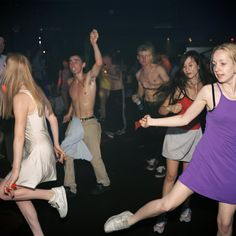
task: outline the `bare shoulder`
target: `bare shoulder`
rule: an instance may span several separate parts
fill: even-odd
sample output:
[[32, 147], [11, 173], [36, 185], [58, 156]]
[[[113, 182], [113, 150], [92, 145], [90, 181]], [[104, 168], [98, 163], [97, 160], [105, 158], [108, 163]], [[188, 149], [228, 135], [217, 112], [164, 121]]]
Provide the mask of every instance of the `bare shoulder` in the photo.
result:
[[214, 94], [216, 101], [219, 100], [220, 96], [220, 92], [218, 87], [216, 82], [215, 84], [214, 82], [213, 86], [212, 88], [212, 84], [210, 84], [203, 86], [202, 90], [201, 88], [203, 94], [205, 94], [205, 96], [212, 100], [213, 94], [213, 88], [214, 90]]
[[204, 100], [208, 108], [208, 109], [212, 109], [212, 106], [213, 102], [212, 104], [213, 98], [212, 88], [211, 84], [209, 84], [204, 86], [203, 86], [201, 90], [199, 92], [196, 100]]
[[32, 99], [27, 94], [19, 92], [19, 93], [16, 94], [13, 98], [13, 104], [15, 112], [17, 110], [24, 112], [23, 111], [28, 109], [30, 105]]
[[29, 101], [30, 99], [29, 95], [25, 94], [27, 93], [18, 92], [14, 97], [14, 99], [13, 97], [14, 102], [18, 103], [25, 102]]
[[136, 79], [139, 80], [140, 74], [141, 73], [141, 69], [139, 69], [136, 73]]
[[210, 84], [206, 84], [208, 85], [204, 85], [199, 92], [200, 95], [201, 93], [201, 95], [206, 97], [212, 94], [212, 88]]
[[165, 71], [164, 67], [162, 65], [158, 64], [154, 64], [154, 66], [155, 70], [160, 72]]

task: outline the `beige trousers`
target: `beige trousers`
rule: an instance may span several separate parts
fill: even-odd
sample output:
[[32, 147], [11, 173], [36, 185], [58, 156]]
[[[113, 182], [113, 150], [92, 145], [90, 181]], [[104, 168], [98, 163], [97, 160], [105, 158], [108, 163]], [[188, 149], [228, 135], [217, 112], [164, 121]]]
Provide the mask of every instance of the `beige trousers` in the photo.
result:
[[[83, 121], [81, 122], [83, 126], [84, 130], [84, 141], [91, 153], [93, 157], [91, 164], [94, 170], [97, 182], [102, 184], [105, 186], [109, 186], [110, 184], [110, 180], [107, 173], [104, 163], [101, 156], [100, 141], [101, 143], [101, 128], [100, 123], [97, 122], [96, 118], [94, 118], [89, 120]], [[64, 186], [69, 186], [72, 192], [76, 192], [76, 185], [75, 176], [74, 163], [72, 158], [68, 157], [65, 163], [65, 169]]]

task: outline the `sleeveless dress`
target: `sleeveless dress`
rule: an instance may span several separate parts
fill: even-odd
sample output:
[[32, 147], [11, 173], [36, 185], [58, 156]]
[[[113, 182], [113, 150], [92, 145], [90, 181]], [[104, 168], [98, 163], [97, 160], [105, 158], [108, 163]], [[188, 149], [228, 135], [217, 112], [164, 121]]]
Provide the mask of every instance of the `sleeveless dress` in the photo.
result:
[[[45, 116], [39, 116], [36, 109], [32, 114], [28, 115], [25, 130], [25, 138], [24, 145], [23, 154], [19, 176], [18, 180], [16, 182], [17, 185], [26, 187], [34, 189], [39, 183], [56, 180], [56, 160], [51, 139], [48, 132], [46, 120]], [[34, 102], [34, 100], [31, 94], [28, 90], [20, 90], [20, 92], [24, 93], [31, 97]], [[9, 173], [6, 178], [7, 179], [9, 178], [11, 173]]]
[[225, 203], [232, 204], [236, 204], [236, 186], [235, 182], [236, 180], [236, 100], [231, 100], [225, 97], [221, 90], [220, 86], [217, 83], [221, 94], [219, 102], [213, 111], [208, 111], [206, 119], [206, 127], [204, 135], [198, 144], [193, 155], [193, 157], [189, 165], [179, 178], [180, 183], [181, 182], [193, 191], [209, 198]]

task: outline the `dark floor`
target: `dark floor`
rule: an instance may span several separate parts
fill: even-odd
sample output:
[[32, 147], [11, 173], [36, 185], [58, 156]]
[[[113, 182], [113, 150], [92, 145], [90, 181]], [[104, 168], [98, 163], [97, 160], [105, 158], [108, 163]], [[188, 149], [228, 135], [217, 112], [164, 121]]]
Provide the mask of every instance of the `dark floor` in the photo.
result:
[[[81, 235], [79, 236], [92, 235], [101, 236], [106, 235], [103, 230], [103, 226], [106, 219], [112, 215], [128, 209], [134, 211], [150, 200], [160, 197], [161, 193], [163, 179], [158, 179], [154, 177], [154, 172], [145, 171], [145, 153], [144, 148], [137, 143], [134, 135], [116, 137], [113, 141], [103, 137], [102, 148], [103, 158], [112, 182], [112, 189], [100, 196], [92, 196], [89, 191], [96, 181], [91, 167], [89, 163], [85, 161], [76, 161], [75, 165], [77, 172], [77, 182], [79, 186], [78, 196], [68, 199], [69, 209], [67, 217], [61, 220], [56, 210], [50, 206], [47, 202], [38, 200], [34, 201], [42, 227], [46, 236], [56, 235], [59, 236], [64, 236]], [[193, 214], [191, 223], [180, 223], [178, 219], [179, 217], [179, 208], [172, 212], [169, 217], [169, 222], [163, 235], [200, 236], [210, 236], [216, 235], [217, 228], [216, 224], [217, 206], [216, 202], [194, 194], [191, 203]], [[0, 201], [0, 236], [25, 236], [32, 235], [24, 219], [13, 202], [6, 202]], [[114, 233], [109, 235], [149, 236], [156, 235], [151, 231], [156, 219], [148, 219], [137, 224], [130, 229]], [[62, 166], [58, 166], [58, 181], [41, 186], [44, 187], [50, 187], [62, 184], [63, 174], [63, 170]], [[0, 177], [4, 177], [10, 167], [6, 159], [0, 159]], [[236, 232], [236, 225], [234, 224], [235, 234]]]

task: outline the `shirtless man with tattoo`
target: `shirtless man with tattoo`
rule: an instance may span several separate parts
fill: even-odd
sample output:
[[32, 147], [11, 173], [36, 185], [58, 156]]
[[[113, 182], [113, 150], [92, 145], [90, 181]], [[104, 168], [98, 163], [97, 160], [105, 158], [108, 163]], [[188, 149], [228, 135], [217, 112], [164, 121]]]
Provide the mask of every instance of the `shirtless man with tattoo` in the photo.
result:
[[[94, 51], [95, 63], [90, 70], [85, 74], [83, 70], [86, 65], [82, 57], [76, 54], [71, 56], [69, 59], [69, 66], [72, 73], [73, 77], [69, 90], [69, 94], [72, 102], [69, 110], [67, 114], [64, 118], [64, 122], [68, 121], [73, 117], [76, 122], [78, 129], [73, 129], [69, 131], [72, 133], [76, 133], [73, 137], [79, 141], [79, 138], [76, 132], [82, 131], [83, 140], [92, 155], [91, 165], [92, 165], [96, 178], [97, 184], [93, 190], [92, 188], [92, 194], [100, 194], [110, 189], [110, 180], [107, 174], [106, 169], [101, 156], [100, 144], [101, 138], [101, 127], [94, 115], [94, 109], [96, 94], [96, 79], [102, 67], [103, 61], [97, 42], [99, 36], [97, 30], [93, 30], [90, 34], [90, 42]], [[76, 193], [76, 188], [73, 159], [68, 156], [65, 167], [65, 174], [64, 185], [69, 187], [71, 192]], [[73, 158], [82, 159], [86, 159], [87, 152], [84, 153], [84, 157], [81, 153], [81, 149], [76, 151], [80, 151], [81, 158], [77, 157]]]
[[[136, 73], [136, 77], [138, 82], [138, 88], [137, 93], [132, 96], [132, 101], [138, 105], [142, 102], [144, 107], [144, 114], [153, 114], [151, 115], [157, 117], [159, 116], [158, 112], [160, 104], [158, 104], [158, 98], [156, 94], [158, 88], [164, 83], [169, 81], [169, 78], [167, 74], [165, 69], [160, 65], [154, 63], [154, 56], [155, 54], [153, 46], [149, 44], [143, 44], [138, 47], [137, 52], [137, 58], [142, 68]], [[157, 167], [159, 161], [156, 152], [153, 147], [158, 145], [150, 145], [148, 149], [149, 155], [153, 155], [149, 161], [148, 159], [148, 166], [145, 168], [148, 170], [154, 170], [157, 168], [157, 173], [154, 175], [157, 177], [163, 177], [165, 176], [164, 172], [164, 168], [161, 166]], [[148, 139], [153, 140], [157, 139], [157, 137], [161, 135], [164, 137], [156, 128], [152, 128], [147, 131], [143, 131], [146, 133]]]

